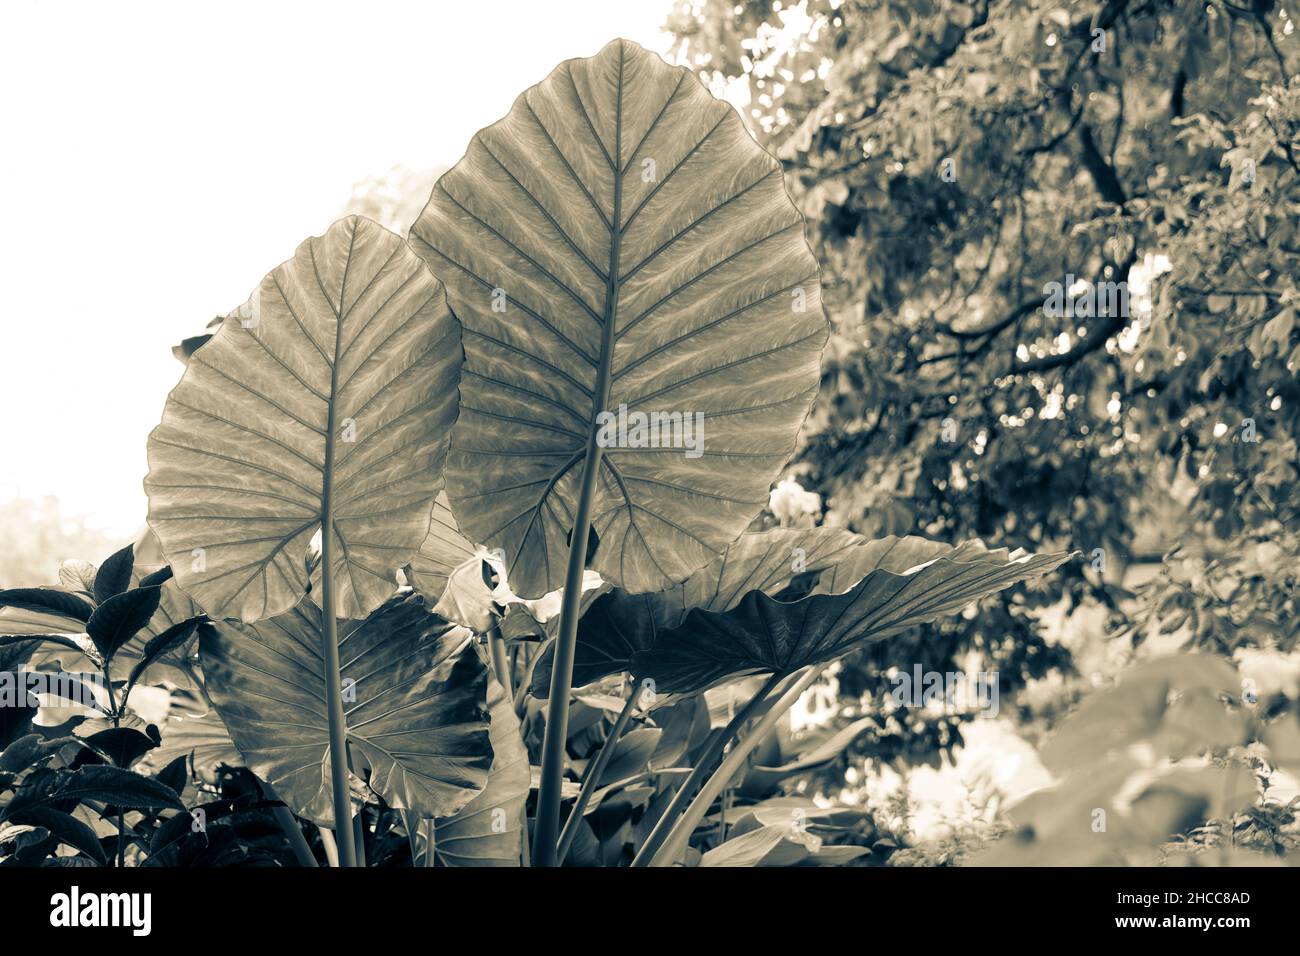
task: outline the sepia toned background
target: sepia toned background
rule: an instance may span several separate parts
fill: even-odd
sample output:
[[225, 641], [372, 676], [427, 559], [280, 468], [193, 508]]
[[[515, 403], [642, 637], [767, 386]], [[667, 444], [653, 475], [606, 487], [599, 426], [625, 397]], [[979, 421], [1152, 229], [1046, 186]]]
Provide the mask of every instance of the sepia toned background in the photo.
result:
[[[1246, 705], [1265, 718], [1300, 699], [1300, 500], [1300, 330], [1300, 39], [1293, 12], [1271, 1], [1122, 0], [665, 2], [225, 4], [211, 16], [162, 4], [7, 4], [0, 17], [3, 230], [0, 403], [8, 411], [0, 467], [0, 585], [50, 583], [63, 558], [99, 560], [143, 530], [145, 440], [181, 370], [170, 348], [243, 300], [266, 269], [342, 213], [361, 213], [403, 233], [471, 135], [564, 57], [589, 55], [620, 35], [696, 70], [780, 160], [818, 257], [831, 329], [819, 400], [763, 523], [842, 526], [871, 537], [900, 534], [1082, 555], [1057, 573], [850, 657], [797, 710], [788, 736], [860, 728], [827, 759], [788, 783], [793, 791], [870, 808], [877, 863], [943, 865], [974, 857], [1007, 829], [1002, 810], [1068, 769], [1090, 766], [1089, 735], [1190, 752], [1113, 699], [1104, 720], [1050, 758], [1039, 747], [1068, 711], [1154, 658], [1202, 653], [1232, 665]], [[1182, 838], [1150, 840], [1162, 859], [1219, 854], [1295, 855], [1298, 782], [1274, 756], [1245, 748], [1233, 755], [1259, 786], [1254, 813], [1222, 820], [1196, 800]], [[997, 672], [1001, 703], [994, 717], [972, 705], [896, 712], [890, 677], [917, 664], [926, 671]], [[1062, 313], [1049, 305], [1051, 283], [1084, 300], [1105, 283], [1124, 283], [1126, 308], [1115, 314]], [[1077, 862], [1112, 862], [1080, 837]], [[1192, 734], [1215, 732], [1196, 714]]]

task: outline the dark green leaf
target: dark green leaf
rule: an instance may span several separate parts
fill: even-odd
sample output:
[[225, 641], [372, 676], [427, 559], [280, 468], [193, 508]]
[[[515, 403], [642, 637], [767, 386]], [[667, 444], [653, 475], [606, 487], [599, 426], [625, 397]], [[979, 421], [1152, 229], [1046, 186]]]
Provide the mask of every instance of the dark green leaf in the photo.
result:
[[100, 840], [93, 829], [82, 821], [65, 812], [46, 806], [30, 806], [12, 815], [8, 822], [44, 827], [61, 842], [83, 853], [101, 865], [107, 865], [108, 860]]
[[95, 608], [93, 604], [75, 592], [56, 587], [0, 589], [0, 607], [12, 607], [31, 611], [52, 613], [83, 623], [89, 620]]
[[132, 589], [109, 597], [98, 606], [86, 625], [86, 632], [106, 661], [110, 661], [117, 650], [130, 640], [136, 633], [145, 627], [158, 607], [161, 596], [161, 588], [156, 586]]
[[187, 642], [194, 633], [199, 624], [207, 620], [206, 615], [188, 619], [170, 627], [156, 636], [148, 640], [144, 647], [140, 660], [132, 667], [127, 686], [127, 694], [149, 667], [162, 656]]
[[0, 771], [19, 773], [26, 770], [67, 742], [67, 738], [50, 741], [39, 734], [28, 734], [15, 740], [0, 752]]
[[139, 583], [138, 587], [161, 586], [172, 578], [173, 574], [170, 566], [166, 565], [160, 569], [142, 577]]
[[96, 603], [101, 605], [111, 598], [126, 591], [130, 585], [134, 561], [134, 545], [129, 545], [111, 555], [101, 564], [94, 581], [94, 594]]
[[158, 741], [134, 728], [118, 727], [100, 731], [84, 738], [87, 744], [112, 762], [115, 766], [125, 768], [130, 767], [146, 753], [158, 746]]

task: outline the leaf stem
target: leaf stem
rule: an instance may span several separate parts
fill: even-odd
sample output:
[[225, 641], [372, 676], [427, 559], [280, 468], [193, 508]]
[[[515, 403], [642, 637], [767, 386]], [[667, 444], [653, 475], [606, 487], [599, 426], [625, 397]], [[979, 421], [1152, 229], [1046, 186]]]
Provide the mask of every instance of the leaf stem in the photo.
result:
[[538, 652], [529, 654], [525, 658], [521, 682], [515, 692], [513, 703], [516, 714], [522, 721], [526, 708], [526, 704], [535, 670], [542, 655], [539, 648]]
[[563, 865], [581, 824], [585, 810], [593, 793], [597, 787], [635, 708], [635, 703], [641, 692], [639, 688], [634, 686], [596, 756], [588, 765], [582, 781], [581, 789], [571, 810], [559, 839], [557, 858], [558, 864]]
[[366, 854], [365, 841], [366, 827], [364, 819], [364, 805], [352, 820], [355, 843], [355, 851], [357, 855], [357, 866], [366, 867]]
[[316, 868], [318, 864], [292, 812], [285, 805], [280, 805], [273, 808], [273, 814], [284, 833], [299, 865], [303, 867]]
[[688, 802], [722, 755], [726, 745], [752, 716], [762, 713], [769, 704], [771, 695], [783, 678], [773, 674], [753, 697], [736, 713], [722, 731], [711, 740], [697, 760], [694, 768], [654, 827], [632, 862], [631, 867], [643, 867], [647, 865], [670, 834], [673, 824], [681, 813], [686, 809]]
[[[602, 448], [597, 442], [598, 429], [593, 425], [589, 438], [586, 461], [571, 541], [568, 566], [562, 601], [560, 630], [556, 639], [543, 748], [542, 766], [533, 843], [535, 852], [534, 866], [552, 867], [557, 865], [557, 843], [573, 668], [576, 650], [576, 634], [581, 608], [582, 584], [590, 526], [590, 516], [596, 476], [600, 468]], [[608, 370], [602, 365], [602, 375]]]
[[497, 680], [503, 689], [507, 698], [513, 698], [512, 679], [512, 669], [506, 647], [506, 643], [501, 634], [499, 626], [495, 626], [489, 632], [488, 639], [490, 655]]
[[434, 820], [425, 820], [423, 824], [426, 840], [424, 859], [424, 865], [427, 869], [436, 867], [436, 863], [437, 857], [436, 853], [435, 832]]
[[326, 440], [326, 473], [323, 484], [322, 503], [322, 525], [321, 578], [322, 586], [321, 619], [322, 652], [326, 692], [335, 834], [338, 846], [340, 867], [356, 867], [357, 860], [352, 822], [347, 743], [346, 717], [343, 705], [334, 582], [334, 533], [332, 513], [333, 418], [335, 405], [331, 402]]
[[339, 864], [338, 848], [332, 830], [328, 828], [318, 826], [318, 831], [327, 861], [330, 867], [337, 868]]
[[677, 821], [663, 844], [650, 860], [649, 865], [655, 867], [671, 866], [687, 849], [690, 837], [722, 790], [741, 768], [751, 752], [776, 725], [780, 718], [802, 695], [821, 673], [822, 666], [810, 668], [770, 707], [759, 721], [731, 750], [683, 815]]
[[348, 769], [346, 718], [343, 705], [336, 618], [334, 612], [332, 577], [332, 527], [322, 537], [322, 649], [324, 662], [335, 832], [341, 867], [355, 867], [357, 863], [354, 836], [351, 820], [351, 804]]
[[[121, 711], [114, 691], [110, 671], [110, 661], [106, 659], [101, 667], [101, 671], [112, 711], [112, 721], [115, 728], [120, 728]], [[117, 816], [118, 833], [117, 844], [117, 868], [125, 868], [125, 822], [124, 811], [119, 809]], [[123, 708], [125, 704], [125, 698], [122, 703]]]

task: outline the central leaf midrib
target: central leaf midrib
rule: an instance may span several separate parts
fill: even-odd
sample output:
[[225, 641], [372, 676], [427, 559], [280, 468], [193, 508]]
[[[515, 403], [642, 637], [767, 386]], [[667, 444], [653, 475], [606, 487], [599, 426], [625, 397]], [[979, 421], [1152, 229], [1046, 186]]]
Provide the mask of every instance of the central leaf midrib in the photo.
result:
[[[621, 219], [623, 178], [621, 168], [622, 105], [624, 70], [624, 54], [621, 45], [615, 106], [615, 157], [605, 155], [613, 177], [613, 201], [609, 229], [610, 240], [605, 297], [602, 312], [601, 350], [597, 365], [597, 377], [593, 391], [582, 482], [579, 493], [579, 503], [590, 500], [595, 492], [595, 478], [600, 468], [603, 450], [598, 441], [600, 415], [607, 410], [612, 381], [611, 375], [620, 280], [620, 257], [623, 226]], [[580, 533], [584, 540], [579, 546], [585, 549], [590, 530], [590, 520], [585, 532], [575, 527], [572, 534]], [[580, 108], [586, 113], [575, 85], [574, 94]], [[592, 132], [599, 143], [600, 138], [592, 128]]]

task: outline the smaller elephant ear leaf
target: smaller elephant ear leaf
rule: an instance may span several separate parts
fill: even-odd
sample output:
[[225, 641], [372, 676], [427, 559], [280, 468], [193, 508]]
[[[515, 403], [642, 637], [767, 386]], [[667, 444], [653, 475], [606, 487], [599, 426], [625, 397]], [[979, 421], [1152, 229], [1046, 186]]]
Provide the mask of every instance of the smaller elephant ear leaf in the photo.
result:
[[528, 757], [512, 702], [494, 678], [489, 688], [490, 734], [493, 751], [493, 760], [486, 787], [454, 816], [440, 818], [434, 821], [434, 846], [439, 861], [446, 866], [519, 866], [520, 859], [524, 806], [530, 791], [531, 779]]
[[[485, 787], [493, 757], [487, 708], [488, 670], [475, 652], [469, 632], [430, 614], [421, 595], [405, 594], [391, 599], [363, 621], [341, 621], [339, 647], [346, 720], [346, 737], [353, 770], [394, 809], [407, 809], [424, 818], [453, 815]], [[289, 613], [254, 625], [226, 622], [201, 625], [200, 652], [208, 692], [248, 767], [268, 783], [294, 812], [323, 826], [333, 827], [333, 812], [326, 681], [321, 653], [320, 611], [308, 598]]]

